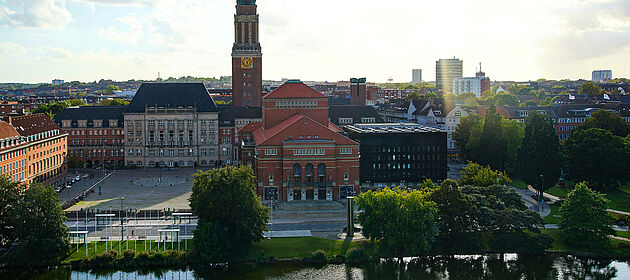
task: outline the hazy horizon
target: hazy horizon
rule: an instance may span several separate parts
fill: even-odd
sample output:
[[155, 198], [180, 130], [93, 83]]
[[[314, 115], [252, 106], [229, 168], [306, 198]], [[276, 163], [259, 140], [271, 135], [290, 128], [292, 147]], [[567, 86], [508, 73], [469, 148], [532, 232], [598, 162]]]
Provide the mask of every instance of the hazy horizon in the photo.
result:
[[[541, 79], [589, 79], [592, 70], [611, 69], [614, 77], [630, 77], [630, 67], [627, 56], [630, 46], [630, 1], [614, 0], [503, 1], [497, 0], [467, 1], [417, 1], [407, 0], [354, 2], [325, 0], [314, 1], [258, 0], [257, 5], [260, 16], [263, 59], [263, 79], [299, 78], [306, 81], [337, 81], [355, 77], [366, 77], [371, 82], [386, 82], [390, 77], [396, 82], [411, 82], [411, 69], [423, 68], [423, 81], [435, 81], [435, 60], [456, 57], [464, 61], [464, 76], [473, 76], [480, 61], [484, 71], [494, 81], [524, 81]], [[154, 80], [160, 71], [162, 78], [186, 76], [207, 77], [229, 76], [231, 72], [231, 49], [234, 37], [233, 20], [235, 1], [229, 0], [0, 0], [0, 82], [49, 82], [53, 79], [88, 81], [107, 79], [122, 81], [133, 79]]]

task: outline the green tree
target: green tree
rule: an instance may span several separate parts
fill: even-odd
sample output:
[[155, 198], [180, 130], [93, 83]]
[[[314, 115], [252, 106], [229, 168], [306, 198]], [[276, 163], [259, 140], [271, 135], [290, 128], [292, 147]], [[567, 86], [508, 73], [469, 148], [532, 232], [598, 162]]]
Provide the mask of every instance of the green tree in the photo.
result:
[[479, 147], [470, 147], [469, 144], [473, 130], [476, 126], [479, 129], [483, 127], [483, 119], [477, 114], [472, 114], [461, 118], [460, 122], [452, 133], [451, 136], [454, 141], [455, 141], [455, 145], [459, 148], [462, 157], [468, 160], [473, 160], [472, 152]]
[[428, 93], [423, 96], [426, 98], [438, 98], [438, 95], [436, 93], [430, 92], [432, 93]]
[[504, 171], [512, 172], [516, 171], [518, 152], [519, 148], [521, 147], [524, 136], [524, 129], [522, 123], [515, 120], [502, 119], [501, 130], [502, 128], [502, 138], [505, 144], [505, 158]]
[[567, 196], [559, 210], [562, 214], [559, 225], [560, 229], [562, 229], [565, 240], [572, 245], [588, 247], [594, 249], [600, 249], [607, 248], [610, 244], [608, 236], [614, 234], [614, 230], [611, 228], [612, 218], [606, 210], [606, 205], [608, 201], [602, 194], [592, 190], [588, 187], [586, 181], [578, 184]]
[[578, 90], [578, 94], [583, 95], [588, 95], [595, 96], [602, 95], [606, 93], [603, 89], [596, 85], [591, 82], [586, 82], [582, 84], [581, 84]]
[[12, 85], [8, 85], [7, 90], [12, 91], [16, 90], [16, 88]]
[[[562, 155], [560, 149], [560, 145], [553, 126], [553, 120], [549, 117], [543, 114], [534, 114], [525, 119], [525, 126], [523, 143], [518, 152], [518, 170], [524, 182], [533, 186], [539, 190], [544, 190], [554, 186], [559, 178], [560, 170], [562, 166]], [[542, 175], [546, 186], [541, 186], [541, 175]]]
[[466, 253], [478, 253], [483, 251], [480, 237], [477, 233], [479, 229], [478, 227], [479, 211], [467, 195], [461, 192], [457, 183], [452, 180], [445, 180], [437, 190], [433, 191], [430, 195], [430, 199], [437, 204], [438, 210], [439, 233], [437, 237], [435, 246], [438, 251], [443, 254]]
[[626, 137], [630, 132], [630, 128], [622, 118], [613, 111], [603, 110], [599, 110], [592, 113], [591, 117], [587, 118], [585, 122], [580, 126], [580, 129], [599, 128], [604, 129], [610, 131], [614, 135], [622, 137]]
[[18, 237], [17, 239], [18, 245], [11, 257], [11, 262], [15, 264], [27, 265], [54, 264], [58, 258], [66, 255], [69, 249], [69, 234], [68, 229], [64, 223], [67, 219], [61, 206], [59, 197], [51, 186], [45, 186], [37, 184], [33, 184], [25, 190], [17, 207], [19, 219], [15, 227]]
[[21, 190], [20, 186], [9, 178], [5, 176], [0, 176], [0, 247], [6, 248], [15, 242], [17, 238], [17, 234], [16, 225], [19, 220], [18, 209], [19, 204], [21, 201], [21, 196], [20, 194]]
[[116, 86], [111, 84], [109, 86], [108, 84], [105, 90], [106, 93], [109, 94], [113, 94], [114, 90], [115, 91], [121, 90]]
[[628, 149], [622, 137], [615, 136], [609, 131], [598, 128], [591, 128], [589, 129], [577, 129], [573, 131], [565, 143], [565, 147], [567, 178], [574, 181], [588, 181], [592, 187], [598, 190], [604, 190], [616, 187], [618, 180], [625, 180], [629, 177], [626, 171], [628, 154]]
[[498, 106], [518, 106], [519, 104], [519, 99], [515, 96], [509, 93], [499, 93], [488, 99], [491, 103], [492, 104]]
[[535, 101], [531, 100], [527, 100], [526, 102], [520, 104], [520, 106], [527, 107], [534, 107], [538, 106]]
[[125, 100], [119, 99], [105, 99], [96, 104], [99, 106], [126, 106], [130, 104], [130, 102]]
[[488, 165], [494, 169], [499, 169], [503, 170], [507, 157], [506, 142], [503, 136], [502, 127], [503, 119], [496, 111], [496, 106], [491, 105], [486, 112], [483, 128], [483, 133], [480, 140], [480, 156], [478, 162], [483, 165]]
[[511, 180], [506, 174], [502, 172], [497, 170], [493, 170], [488, 166], [482, 166], [476, 163], [470, 162], [462, 169], [461, 176], [459, 183], [461, 185], [469, 185], [487, 187], [495, 184], [506, 185], [511, 184]]
[[[224, 250], [224, 251], [204, 255], [220, 257], [216, 259], [204, 259], [209, 262], [222, 262], [232, 260], [249, 249], [252, 243], [262, 240], [269, 217], [269, 209], [263, 206], [255, 190], [255, 179], [252, 168], [246, 166], [236, 167], [229, 166], [224, 168], [201, 172], [194, 175], [192, 194], [189, 200], [191, 209], [199, 218], [199, 224], [204, 231], [194, 235], [195, 244], [216, 244], [220, 242], [222, 246], [214, 248], [199, 248], [201, 257], [208, 250]], [[220, 238], [220, 241], [206, 240], [207, 237]], [[212, 226], [203, 226], [208, 223], [212, 223]]]
[[514, 95], [529, 95], [533, 93], [533, 90], [529, 87], [524, 85], [512, 84], [506, 90], [510, 93]]
[[437, 220], [438, 211], [436, 203], [428, 199], [428, 193], [420, 191], [409, 191], [397, 189], [392, 190], [387, 188], [381, 191], [370, 191], [360, 194], [356, 199], [356, 204], [359, 211], [358, 219], [363, 227], [362, 234], [366, 237], [378, 242], [381, 248], [391, 254], [400, 258], [406, 255], [414, 255], [426, 253], [431, 247], [439, 230]]

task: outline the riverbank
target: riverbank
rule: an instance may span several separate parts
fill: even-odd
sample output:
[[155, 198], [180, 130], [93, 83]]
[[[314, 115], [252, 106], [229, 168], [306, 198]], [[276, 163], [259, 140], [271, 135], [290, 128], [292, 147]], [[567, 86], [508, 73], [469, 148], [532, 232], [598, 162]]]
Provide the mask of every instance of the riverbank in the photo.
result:
[[[186, 245], [183, 240], [179, 245], [175, 243], [168, 243], [165, 248], [163, 242], [159, 248], [156, 242], [148, 242], [138, 241], [135, 245], [133, 241], [120, 243], [112, 242], [106, 246], [114, 252], [105, 252], [105, 242], [89, 243], [87, 253], [82, 245], [61, 263], [81, 268], [104, 267], [112, 268], [147, 267], [183, 267], [196, 264], [196, 258], [190, 258], [189, 254], [194, 248], [191, 240]], [[250, 252], [236, 260], [236, 263], [257, 263], [291, 262], [306, 263], [312, 262], [325, 263], [342, 263], [346, 261], [346, 255], [350, 249], [356, 248], [366, 255], [365, 260], [387, 258], [379, 254], [378, 244], [367, 240], [357, 241], [335, 240], [313, 237], [298, 237], [294, 238], [282, 238], [266, 239], [254, 244]], [[551, 235], [554, 240], [553, 245], [547, 252], [557, 254], [565, 254], [622, 260], [630, 258], [630, 242], [619, 240], [611, 240], [612, 249], [606, 251], [594, 252], [584, 248], [574, 248], [564, 242], [560, 231], [556, 229], [542, 229], [543, 233]], [[313, 260], [315, 252], [320, 255], [317, 260]], [[142, 253], [146, 245], [147, 251]]]

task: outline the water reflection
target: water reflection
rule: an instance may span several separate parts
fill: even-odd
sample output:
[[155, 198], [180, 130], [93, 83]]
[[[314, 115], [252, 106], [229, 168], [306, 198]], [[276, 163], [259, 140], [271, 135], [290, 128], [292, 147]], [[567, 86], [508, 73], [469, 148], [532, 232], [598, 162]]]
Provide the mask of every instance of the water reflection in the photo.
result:
[[386, 261], [376, 264], [369, 264], [357, 266], [343, 265], [307, 266], [290, 263], [282, 263], [271, 265], [239, 264], [222, 269], [173, 270], [109, 271], [73, 271], [61, 268], [42, 274], [33, 278], [13, 273], [0, 274], [0, 279], [42, 279], [77, 280], [142, 279], [151, 280], [164, 279], [168, 280], [195, 279], [246, 279], [250, 280], [267, 279], [307, 280], [312, 279], [450, 279], [458, 280], [479, 279], [607, 279], [630, 279], [630, 265], [626, 263], [569, 256], [544, 255], [540, 256], [522, 256], [509, 254], [505, 255], [490, 255], [443, 257], [433, 257], [406, 259], [401, 265], [395, 261]]

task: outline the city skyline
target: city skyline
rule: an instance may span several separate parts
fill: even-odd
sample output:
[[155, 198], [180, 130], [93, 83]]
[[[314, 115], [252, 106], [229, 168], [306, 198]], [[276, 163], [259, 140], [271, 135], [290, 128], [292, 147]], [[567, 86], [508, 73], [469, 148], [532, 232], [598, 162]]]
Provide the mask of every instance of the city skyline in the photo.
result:
[[[391, 77], [397, 82], [409, 82], [411, 68], [434, 69], [436, 59], [456, 57], [464, 61], [463, 76], [473, 76], [479, 61], [483, 63], [484, 70], [492, 80], [589, 79], [594, 69], [612, 69], [614, 77], [630, 77], [630, 68], [623, 58], [630, 46], [630, 3], [617, 0], [569, 0], [548, 2], [538, 1], [452, 1], [437, 3], [405, 0], [389, 1], [362, 1], [361, 5], [327, 0], [315, 1], [259, 0], [262, 51], [266, 61], [262, 79], [300, 78], [304, 80], [336, 81], [362, 75], [374, 82], [384, 82]], [[162, 77], [196, 76], [213, 77], [230, 75], [234, 6], [237, 1], [101, 0], [0, 0], [0, 82], [49, 82], [53, 79], [89, 81], [101, 79], [125, 80], [132, 79], [156, 79], [159, 71]], [[427, 71], [422, 79], [429, 81], [435, 80], [435, 72]]]

